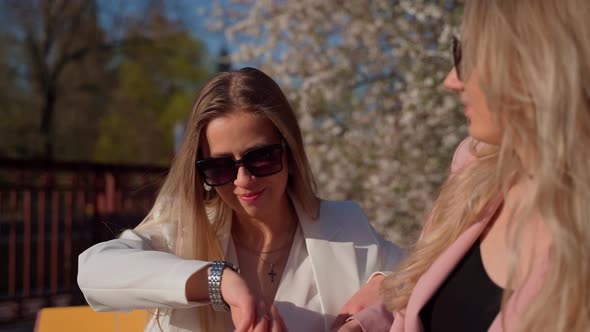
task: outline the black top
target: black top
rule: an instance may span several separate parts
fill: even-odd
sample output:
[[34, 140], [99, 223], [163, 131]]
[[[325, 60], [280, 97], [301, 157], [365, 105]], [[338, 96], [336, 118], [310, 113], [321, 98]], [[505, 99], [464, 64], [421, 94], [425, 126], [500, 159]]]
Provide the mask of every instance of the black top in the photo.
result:
[[470, 331], [468, 332], [487, 331], [499, 311], [501, 302], [503, 289], [496, 285], [488, 276], [483, 266], [480, 249], [479, 239], [466, 254], [433, 296], [420, 312], [420, 317], [423, 323], [425, 332]]

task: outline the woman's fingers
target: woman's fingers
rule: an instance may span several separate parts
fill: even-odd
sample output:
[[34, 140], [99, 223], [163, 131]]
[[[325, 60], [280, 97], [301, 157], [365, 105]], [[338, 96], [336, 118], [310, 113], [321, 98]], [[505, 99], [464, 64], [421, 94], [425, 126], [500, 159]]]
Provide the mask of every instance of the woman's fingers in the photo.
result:
[[340, 327], [337, 331], [340, 332], [362, 332], [362, 329], [358, 321], [356, 320], [351, 320]]
[[268, 318], [264, 316], [262, 316], [256, 323], [252, 331], [255, 332], [268, 332], [270, 323]]
[[271, 322], [272, 318], [264, 302], [265, 301], [258, 301], [256, 308], [256, 320], [252, 330], [254, 332], [268, 332]]
[[288, 332], [287, 328], [284, 321], [277, 308], [274, 304], [271, 307], [271, 313], [272, 317], [271, 322], [271, 332]]
[[233, 323], [237, 332], [246, 332], [251, 330], [254, 325], [256, 317], [257, 304], [255, 299], [244, 280], [233, 270], [227, 268], [223, 270], [221, 285], [221, 295], [230, 307], [231, 312], [230, 312]]
[[385, 279], [385, 275], [376, 275], [369, 281], [347, 301], [338, 314], [331, 327], [332, 330], [337, 329], [345, 323], [348, 318], [370, 305], [376, 303], [380, 300], [380, 291], [379, 291], [381, 282]]
[[232, 305], [230, 313], [235, 327], [235, 332], [247, 332], [251, 329], [255, 322], [256, 314], [256, 310], [253, 299], [246, 299], [241, 303], [237, 305]]
[[351, 315], [347, 313], [342, 313], [338, 315], [334, 321], [331, 327], [331, 331], [337, 331], [340, 327], [346, 323], [346, 321]]

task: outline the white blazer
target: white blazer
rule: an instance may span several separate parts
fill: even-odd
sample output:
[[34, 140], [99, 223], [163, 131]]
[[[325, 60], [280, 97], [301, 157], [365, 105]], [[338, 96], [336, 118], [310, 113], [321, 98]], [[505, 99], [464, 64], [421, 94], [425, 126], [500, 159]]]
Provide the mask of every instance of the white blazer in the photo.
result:
[[[207, 266], [208, 262], [183, 259], [167, 252], [153, 250], [149, 234], [142, 234], [133, 230], [127, 230], [117, 239], [97, 244], [79, 255], [78, 283], [88, 303], [97, 311], [124, 311], [136, 309], [169, 308], [168, 315], [159, 319], [166, 331], [179, 331], [184, 332], [200, 330], [198, 316], [190, 308], [207, 303], [188, 302], [185, 293], [186, 280], [194, 273]], [[302, 313], [311, 310], [300, 303], [301, 291], [314, 282], [320, 304], [320, 314], [324, 321], [324, 330], [328, 331], [337, 313], [348, 299], [377, 271], [390, 271], [401, 259], [403, 254], [401, 249], [381, 237], [368, 222], [362, 210], [356, 203], [348, 201], [321, 201], [319, 219], [314, 221], [308, 216], [294, 198], [293, 204], [297, 213], [314, 276], [298, 276], [290, 279], [288, 287], [282, 287], [275, 300], [281, 315]], [[219, 237], [225, 251], [234, 250], [229, 229]], [[286, 326], [293, 331], [298, 330], [296, 326]]]

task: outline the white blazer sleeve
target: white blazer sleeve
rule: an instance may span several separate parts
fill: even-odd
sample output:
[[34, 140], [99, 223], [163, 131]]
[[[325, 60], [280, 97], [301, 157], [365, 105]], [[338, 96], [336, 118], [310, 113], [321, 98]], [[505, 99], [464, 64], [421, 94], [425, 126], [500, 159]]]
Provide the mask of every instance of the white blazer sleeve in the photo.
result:
[[406, 252], [398, 246], [382, 237], [371, 225], [370, 227], [372, 232], [376, 238], [379, 244], [379, 255], [380, 265], [379, 270], [373, 273], [367, 278], [367, 282], [377, 275], [382, 275], [386, 276], [390, 275], [392, 270], [405, 258]]
[[209, 302], [188, 302], [186, 298], [185, 286], [189, 277], [197, 271], [207, 266], [209, 262], [183, 259], [170, 253], [154, 250], [150, 240], [136, 231], [127, 230], [117, 239], [97, 244], [86, 250], [79, 256], [78, 277], [78, 284], [90, 306], [97, 311], [126, 311], [134, 309], [173, 308], [185, 308], [205, 304]]

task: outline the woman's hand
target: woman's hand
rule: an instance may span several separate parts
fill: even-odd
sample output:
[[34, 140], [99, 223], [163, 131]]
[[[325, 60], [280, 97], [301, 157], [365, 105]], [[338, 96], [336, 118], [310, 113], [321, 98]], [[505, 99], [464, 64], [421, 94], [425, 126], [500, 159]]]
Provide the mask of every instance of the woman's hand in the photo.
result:
[[376, 275], [371, 279], [345, 303], [331, 326], [332, 330], [338, 330], [339, 327], [342, 326], [351, 315], [355, 314], [371, 304], [377, 303], [380, 299], [380, 295], [379, 290], [381, 282], [386, 276], [381, 275]]
[[[222, 273], [220, 291], [222, 297], [229, 307], [232, 321], [236, 332], [287, 332], [285, 324], [276, 307], [272, 306], [270, 311], [263, 301], [257, 301], [243, 278], [236, 272], [229, 268], [224, 268]], [[203, 301], [208, 298], [207, 277], [208, 273], [208, 269], [202, 269], [194, 274], [187, 280], [186, 291], [188, 301]]]
[[347, 322], [335, 331], [340, 332], [362, 332], [362, 329], [360, 323], [356, 320], [353, 319], [348, 322]]
[[[256, 312], [256, 300], [243, 278], [236, 272], [229, 268], [224, 268], [222, 273], [220, 289], [222, 298], [229, 305], [231, 312], [230, 312], [233, 323], [237, 332], [242, 332], [251, 331], [255, 324]], [[208, 268], [199, 270], [189, 277], [186, 284], [186, 295], [188, 301], [207, 301], [209, 298], [207, 277], [209, 273], [210, 267]]]
[[288, 332], [287, 328], [281, 315], [280, 315], [276, 306], [272, 305], [269, 314], [267, 307], [263, 302], [260, 302], [257, 309], [257, 319], [251, 332]]
[[271, 310], [272, 320], [271, 328], [271, 332], [288, 332], [288, 331], [283, 319], [275, 305], [272, 305]]
[[231, 317], [236, 331], [241, 332], [251, 331], [254, 326], [255, 322], [257, 308], [256, 307], [256, 300], [243, 278], [237, 273], [231, 269], [225, 268], [223, 271], [221, 281], [221, 294], [226, 303], [230, 306]]

